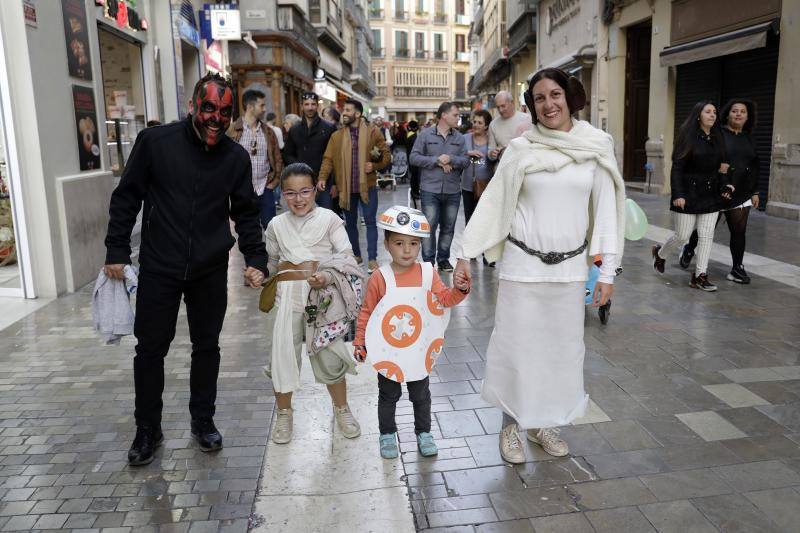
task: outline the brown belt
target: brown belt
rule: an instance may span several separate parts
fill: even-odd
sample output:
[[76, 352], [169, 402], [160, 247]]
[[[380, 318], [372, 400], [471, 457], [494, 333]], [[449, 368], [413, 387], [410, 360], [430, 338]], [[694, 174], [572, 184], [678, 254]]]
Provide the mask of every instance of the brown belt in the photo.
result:
[[283, 262], [279, 263], [278, 268], [277, 281], [280, 282], [285, 281], [302, 280], [306, 279], [316, 272], [318, 264], [318, 261], [308, 261], [298, 264], [294, 264], [290, 262]]

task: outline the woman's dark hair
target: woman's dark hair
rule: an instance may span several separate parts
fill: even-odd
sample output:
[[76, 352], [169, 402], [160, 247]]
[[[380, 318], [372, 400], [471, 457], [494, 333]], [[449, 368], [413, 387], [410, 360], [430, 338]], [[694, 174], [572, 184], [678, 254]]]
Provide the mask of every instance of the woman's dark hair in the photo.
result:
[[492, 120], [492, 114], [487, 110], [483, 109], [479, 109], [472, 112], [473, 122], [475, 117], [481, 117], [484, 121], [485, 126], [487, 130]]
[[297, 162], [288, 165], [284, 168], [280, 177], [281, 186], [284, 182], [288, 178], [295, 176], [308, 176], [315, 186], [317, 182], [317, 177], [310, 166], [301, 162]]
[[437, 120], [441, 118], [443, 114], [447, 112], [454, 107], [459, 107], [455, 102], [448, 101], [442, 103], [438, 108], [435, 115]]
[[[708, 105], [712, 105], [717, 110], [716, 104], [710, 100], [706, 100], [695, 103], [688, 116], [679, 128], [676, 138], [672, 157], [673, 161], [683, 159], [689, 156], [692, 152], [693, 140], [701, 131], [700, 120], [703, 109]], [[721, 142], [718, 142], [719, 132], [718, 128], [719, 122], [719, 114], [717, 119], [711, 129], [711, 136], [717, 146], [721, 146]]]
[[530, 79], [528, 83], [528, 88], [524, 95], [525, 102], [528, 109], [531, 114], [533, 125], [538, 123], [534, 104], [533, 89], [536, 84], [543, 79], [550, 79], [559, 85], [565, 91], [565, 98], [571, 115], [581, 110], [585, 107], [587, 98], [583, 85], [576, 77], [567, 75], [562, 69], [552, 68], [546, 68], [535, 73]]
[[757, 108], [756, 103], [752, 100], [744, 98], [734, 98], [729, 100], [722, 108], [722, 110], [719, 115], [719, 120], [720, 124], [727, 124], [728, 117], [734, 104], [741, 104], [746, 106], [748, 118], [742, 128], [743, 132], [750, 134], [756, 125], [757, 121]]

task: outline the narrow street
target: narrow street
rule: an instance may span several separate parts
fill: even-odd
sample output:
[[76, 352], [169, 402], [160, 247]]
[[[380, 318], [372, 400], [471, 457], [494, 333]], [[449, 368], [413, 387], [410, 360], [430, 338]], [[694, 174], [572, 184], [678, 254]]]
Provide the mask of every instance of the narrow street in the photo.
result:
[[[594, 309], [586, 309], [586, 386], [592, 400], [587, 417], [561, 431], [571, 448], [571, 456], [555, 460], [528, 443], [528, 463], [512, 468], [501, 461], [497, 444], [502, 414], [479, 398], [485, 351], [492, 328], [496, 272], [474, 262], [474, 293], [453, 312], [443, 354], [432, 379], [434, 430], [441, 451], [436, 459], [423, 459], [416, 453], [410, 404], [403, 400], [398, 410], [403, 454], [397, 461], [383, 461], [378, 454], [375, 371], [365, 367], [350, 384], [350, 401], [364, 434], [351, 442], [337, 433], [326, 392], [304, 371], [304, 389], [297, 395], [294, 442], [281, 447], [268, 440], [274, 404], [271, 386], [261, 373], [265, 318], [257, 309], [257, 292], [241, 286], [239, 255], [231, 262], [228, 313], [221, 341], [223, 353], [216, 421], [225, 438], [225, 448], [217, 454], [203, 454], [190, 437], [188, 408], [189, 342], [184, 313], [166, 364], [164, 444], [149, 467], [130, 468], [125, 456], [134, 434], [131, 360], [134, 340], [126, 337], [118, 348], [101, 346], [91, 327], [89, 287], [53, 301], [0, 331], [0, 531], [57, 530], [117, 532], [246, 532], [365, 531], [532, 532], [736, 531], [794, 532], [800, 522], [800, 298], [798, 224], [756, 213], [752, 218], [748, 250], [772, 261], [763, 276], [752, 262], [753, 283], [746, 287], [725, 281], [727, 229], [720, 225], [709, 275], [721, 288], [714, 294], [689, 289], [688, 275], [669, 260], [664, 277], [653, 274], [649, 252], [652, 241], [629, 242], [608, 325], [602, 326]], [[666, 225], [665, 200], [635, 195], [654, 224]], [[405, 186], [380, 193], [381, 209], [406, 198]], [[651, 225], [650, 236], [664, 232]]]

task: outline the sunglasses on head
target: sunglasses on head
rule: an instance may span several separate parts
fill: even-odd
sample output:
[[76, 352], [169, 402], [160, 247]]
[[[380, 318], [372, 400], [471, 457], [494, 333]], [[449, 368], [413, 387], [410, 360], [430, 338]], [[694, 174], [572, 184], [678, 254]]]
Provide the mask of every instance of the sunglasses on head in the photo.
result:
[[252, 140], [250, 152], [251, 155], [256, 155], [257, 153], [257, 140], [255, 139], [253, 140]]
[[303, 93], [302, 98], [304, 100], [312, 99], [313, 100], [318, 100], [318, 95], [317, 97], [316, 93], [310, 92], [305, 92], [307, 93]]

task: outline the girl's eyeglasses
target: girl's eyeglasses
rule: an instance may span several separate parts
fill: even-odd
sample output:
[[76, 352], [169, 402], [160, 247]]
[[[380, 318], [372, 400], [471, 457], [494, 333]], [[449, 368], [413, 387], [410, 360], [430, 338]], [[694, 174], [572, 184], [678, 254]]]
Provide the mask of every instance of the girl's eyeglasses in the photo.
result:
[[254, 139], [251, 144], [250, 154], [254, 156], [257, 155], [257, 141], [258, 140]]
[[315, 190], [314, 188], [303, 188], [298, 191], [288, 190], [282, 191], [282, 196], [288, 200], [295, 200], [298, 196], [302, 198], [308, 198], [314, 194]]

